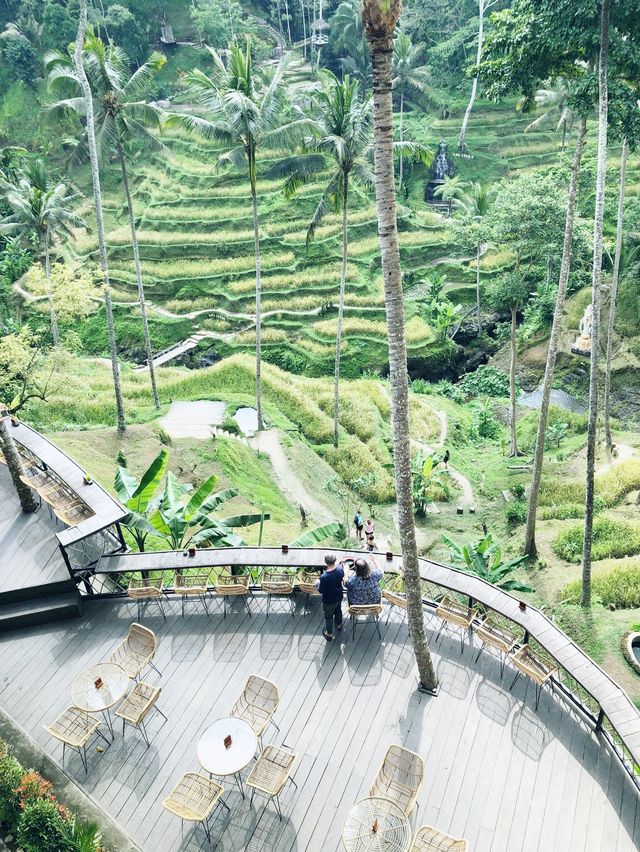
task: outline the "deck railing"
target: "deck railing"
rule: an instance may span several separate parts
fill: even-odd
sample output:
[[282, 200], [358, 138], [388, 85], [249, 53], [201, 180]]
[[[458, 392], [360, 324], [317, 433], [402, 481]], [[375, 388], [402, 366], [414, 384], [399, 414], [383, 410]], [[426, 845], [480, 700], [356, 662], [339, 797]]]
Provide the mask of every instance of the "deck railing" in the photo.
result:
[[[478, 610], [475, 626], [488, 614], [511, 629], [521, 632], [522, 644], [526, 643], [558, 672], [552, 679], [553, 693], [578, 711], [601, 742], [606, 742], [640, 790], [640, 713], [621, 687], [542, 612], [475, 576], [422, 558], [420, 564], [424, 607], [432, 612], [445, 594]], [[91, 586], [94, 596], [125, 596], [129, 578], [134, 575], [162, 576], [166, 595], [173, 595], [174, 574], [196, 569], [200, 574], [208, 569], [212, 588], [217, 573], [226, 568], [235, 573], [251, 573], [251, 589], [259, 591], [264, 570], [276, 568], [290, 572], [321, 570], [327, 550], [318, 548], [289, 548], [286, 553], [280, 548], [241, 547], [199, 550], [191, 557], [187, 552], [131, 553], [102, 557], [91, 577]], [[383, 585], [403, 585], [401, 556], [381, 553], [365, 554], [385, 571]], [[338, 559], [363, 557], [362, 551], [334, 550]]]

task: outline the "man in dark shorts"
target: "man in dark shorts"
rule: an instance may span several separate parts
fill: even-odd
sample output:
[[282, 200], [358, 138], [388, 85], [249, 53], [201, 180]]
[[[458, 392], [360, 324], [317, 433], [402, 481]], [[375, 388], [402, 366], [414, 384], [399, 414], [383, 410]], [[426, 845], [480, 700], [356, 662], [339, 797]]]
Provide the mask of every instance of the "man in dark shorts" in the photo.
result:
[[329, 554], [324, 557], [326, 567], [317, 584], [318, 589], [322, 596], [323, 613], [325, 618], [325, 629], [322, 634], [327, 641], [332, 641], [334, 637], [333, 629], [334, 623], [337, 633], [342, 629], [343, 619], [341, 606], [343, 597], [343, 586], [344, 570], [341, 563], [336, 564], [336, 558], [333, 554]]

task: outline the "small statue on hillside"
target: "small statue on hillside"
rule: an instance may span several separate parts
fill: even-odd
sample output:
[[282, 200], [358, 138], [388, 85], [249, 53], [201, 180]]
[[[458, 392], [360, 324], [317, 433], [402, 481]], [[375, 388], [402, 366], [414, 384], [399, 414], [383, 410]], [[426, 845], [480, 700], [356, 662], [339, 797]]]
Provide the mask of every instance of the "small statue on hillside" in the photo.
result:
[[593, 323], [593, 308], [590, 302], [586, 308], [584, 314], [579, 323], [579, 335], [573, 345], [571, 351], [575, 354], [586, 355], [590, 354], [592, 340], [591, 342]]

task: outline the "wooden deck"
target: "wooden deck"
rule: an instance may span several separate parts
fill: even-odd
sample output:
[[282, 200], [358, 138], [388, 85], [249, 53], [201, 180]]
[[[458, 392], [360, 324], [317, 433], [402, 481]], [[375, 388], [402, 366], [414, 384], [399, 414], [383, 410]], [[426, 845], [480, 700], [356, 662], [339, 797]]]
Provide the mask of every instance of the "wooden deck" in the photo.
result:
[[[157, 662], [163, 677], [151, 672], [145, 679], [163, 686], [159, 704], [169, 721], [156, 714], [149, 719], [150, 749], [132, 728], [123, 739], [119, 729], [114, 742], [103, 754], [92, 749], [86, 777], [77, 756], [67, 757], [67, 769], [148, 852], [209, 848], [202, 828], [186, 828], [182, 835], [180, 821], [162, 810], [161, 802], [182, 772], [197, 768], [196, 742], [207, 725], [226, 714], [251, 672], [272, 679], [280, 687], [281, 703], [276, 718], [282, 733], [270, 728], [264, 741], [287, 744], [300, 755], [294, 776], [299, 790], [288, 785], [281, 799], [285, 818], [279, 823], [274, 807], [257, 798], [252, 809], [229, 783], [225, 798], [232, 809], [231, 819], [220, 814], [213, 825], [215, 847], [222, 852], [331, 852], [341, 849], [340, 828], [351, 805], [366, 794], [388, 744], [401, 743], [423, 755], [426, 771], [414, 825], [428, 823], [469, 840], [473, 852], [623, 851], [640, 848], [640, 817], [637, 791], [612, 755], [566, 707], [543, 693], [538, 712], [533, 712], [534, 688], [521, 678], [509, 694], [512, 673], [508, 667], [502, 684], [497, 660], [486, 652], [476, 664], [468, 646], [460, 657], [458, 640], [446, 635], [434, 653], [442, 688], [436, 698], [416, 693], [415, 672], [404, 619], [395, 611], [380, 643], [372, 625], [359, 627], [355, 643], [348, 634], [328, 646], [319, 634], [321, 619], [317, 606], [307, 614], [299, 603], [292, 618], [285, 600], [266, 619], [264, 598], [256, 596], [252, 618], [239, 606], [223, 620], [220, 601], [212, 601], [210, 618], [190, 606], [183, 620], [178, 600], [166, 603], [167, 622], [151, 610], [143, 622], [156, 631], [160, 642]], [[70, 685], [75, 676], [95, 662], [104, 659], [124, 636], [135, 615], [134, 607], [121, 600], [88, 603], [83, 621], [25, 630], [0, 636], [0, 704], [59, 762], [62, 748], [41, 727], [70, 703]]]

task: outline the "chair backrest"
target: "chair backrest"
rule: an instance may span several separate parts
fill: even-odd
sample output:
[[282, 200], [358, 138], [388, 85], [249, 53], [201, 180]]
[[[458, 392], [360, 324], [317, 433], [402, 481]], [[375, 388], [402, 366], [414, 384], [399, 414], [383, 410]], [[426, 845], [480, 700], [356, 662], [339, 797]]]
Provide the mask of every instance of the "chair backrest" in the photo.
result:
[[208, 581], [208, 574], [205, 572], [199, 572], [195, 573], [187, 571], [186, 573], [182, 573], [176, 572], [174, 576], [174, 590], [178, 591], [181, 589], [191, 589], [195, 587], [207, 589]]
[[267, 571], [264, 575], [262, 585], [265, 589], [271, 588], [276, 591], [284, 591], [288, 592], [293, 591], [293, 584], [294, 576], [284, 572], [273, 572]]
[[301, 592], [310, 594], [319, 593], [316, 585], [319, 579], [320, 575], [319, 573], [314, 573], [302, 572], [299, 577], [298, 587]]
[[161, 577], [155, 578], [145, 578], [141, 576], [135, 576], [130, 579], [127, 592], [129, 597], [137, 600], [151, 598], [158, 598], [162, 596], [164, 585]]
[[239, 587], [241, 586], [248, 590], [250, 576], [248, 574], [242, 575], [234, 575], [227, 571], [225, 571], [220, 573], [216, 579], [215, 584], [216, 587]]
[[362, 605], [349, 605], [348, 609], [350, 614], [356, 616], [378, 616], [382, 611], [382, 604], [364, 604]]
[[137, 654], [145, 656], [154, 656], [157, 646], [157, 640], [154, 632], [150, 629], [137, 623], [133, 623], [130, 627], [127, 639], [128, 646]]
[[397, 745], [391, 745], [388, 749], [383, 762], [380, 773], [385, 779], [404, 786], [416, 792], [421, 785], [424, 773], [424, 764], [422, 758], [414, 752]]
[[279, 695], [277, 687], [274, 683], [255, 675], [251, 675], [248, 679], [243, 694], [248, 704], [259, 707], [266, 712], [274, 712], [279, 703]]

